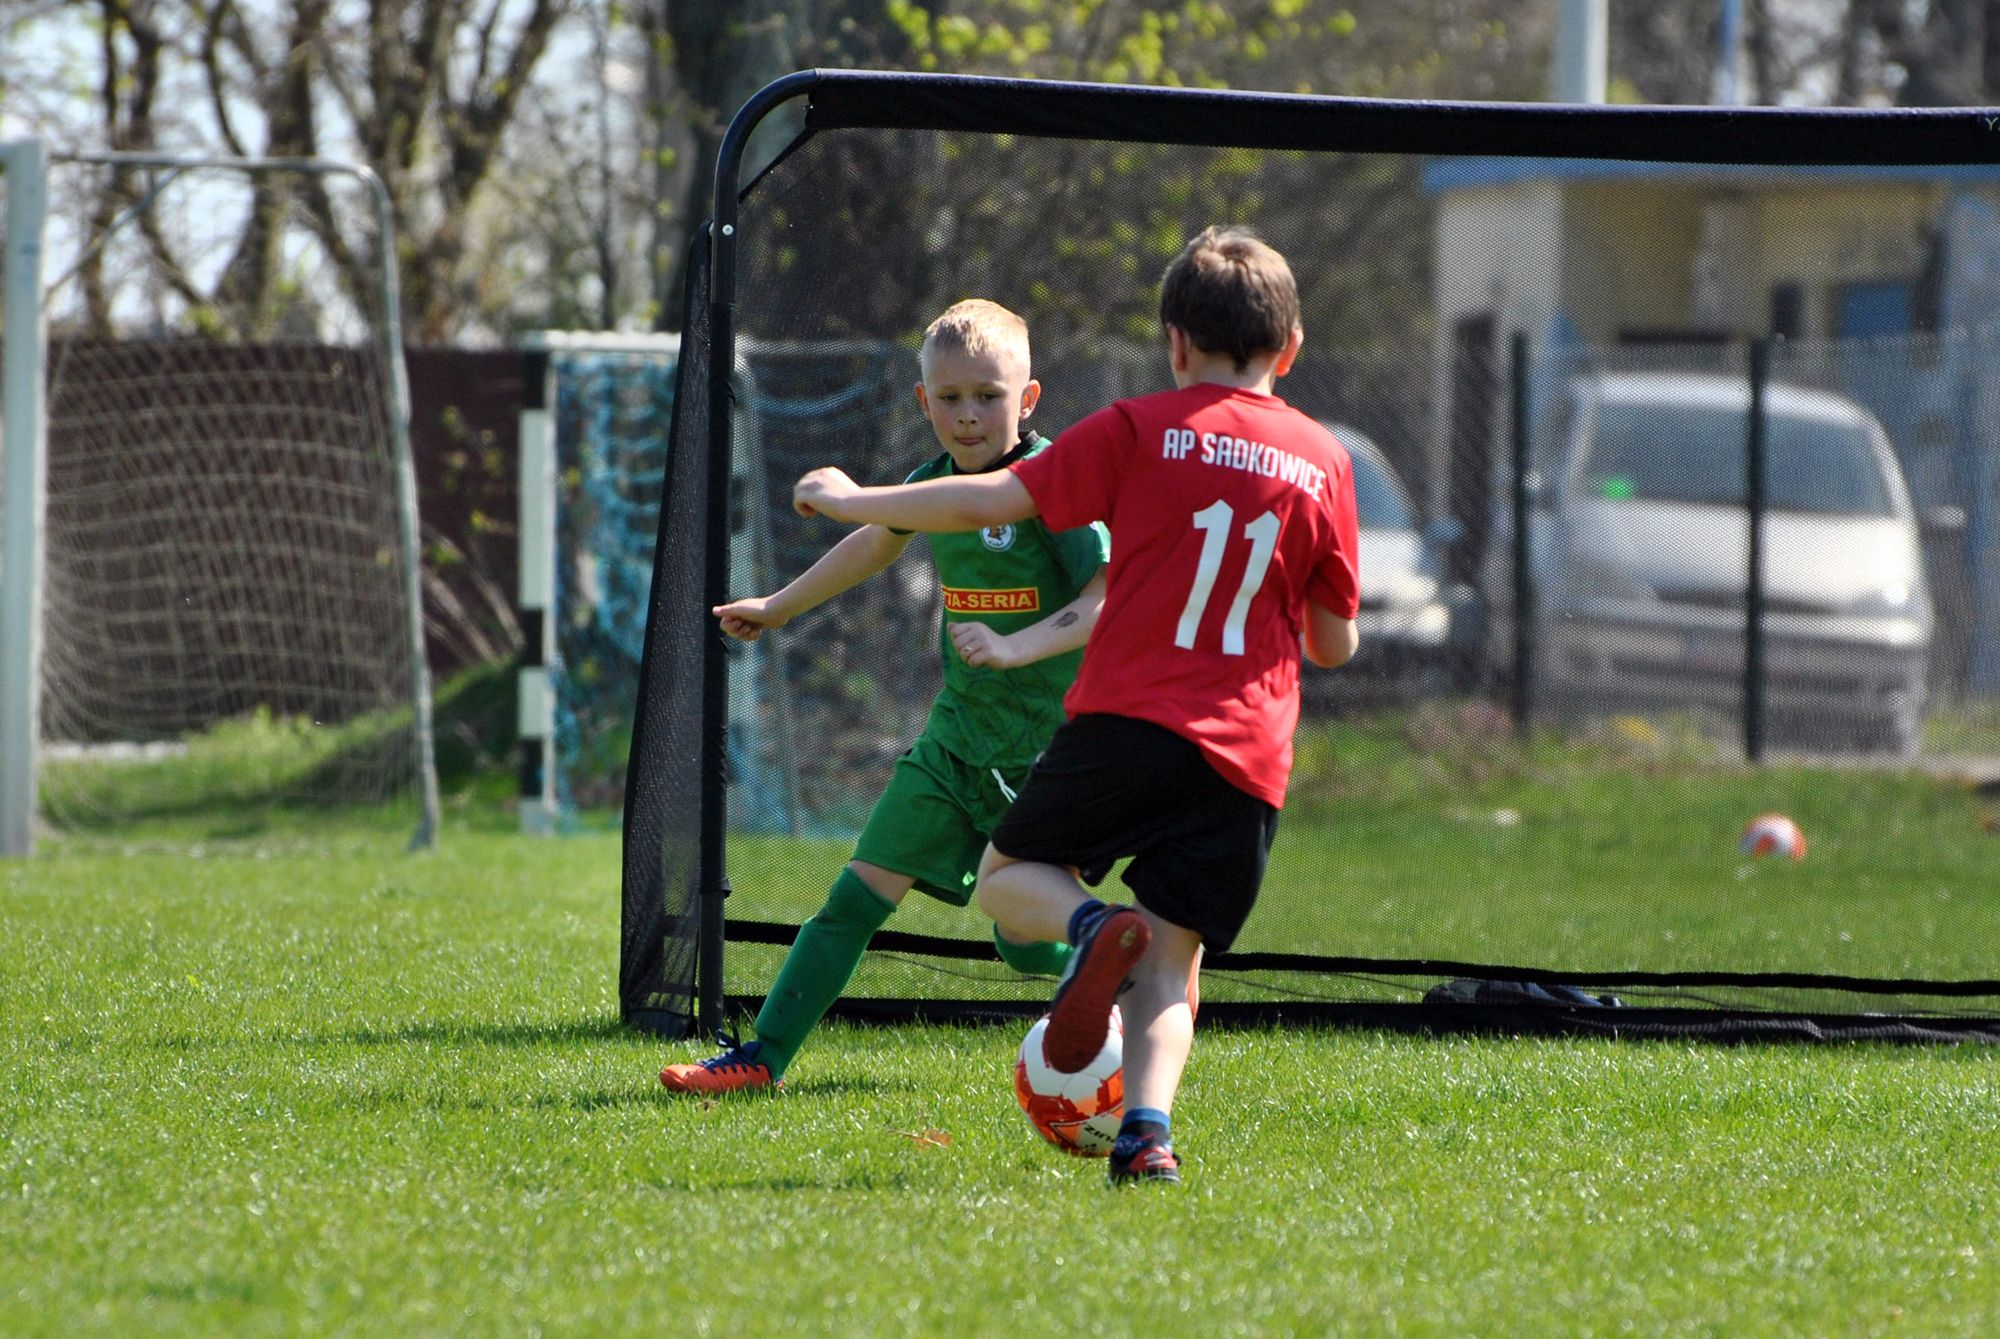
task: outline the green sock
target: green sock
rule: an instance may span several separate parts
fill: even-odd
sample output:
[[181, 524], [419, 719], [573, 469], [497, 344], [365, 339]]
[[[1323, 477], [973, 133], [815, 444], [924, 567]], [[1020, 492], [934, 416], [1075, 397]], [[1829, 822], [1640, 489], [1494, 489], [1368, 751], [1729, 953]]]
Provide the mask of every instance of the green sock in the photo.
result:
[[803, 1042], [845, 988], [876, 930], [884, 924], [895, 908], [847, 868], [832, 883], [829, 896], [822, 909], [802, 925], [757, 1016], [754, 1029], [762, 1047], [760, 1057], [770, 1066], [773, 1079], [781, 1077]]
[[1018, 942], [1007, 939], [995, 924], [993, 934], [997, 952], [1002, 961], [1012, 969], [1026, 975], [1061, 976], [1073, 947], [1066, 943], [1051, 941]]

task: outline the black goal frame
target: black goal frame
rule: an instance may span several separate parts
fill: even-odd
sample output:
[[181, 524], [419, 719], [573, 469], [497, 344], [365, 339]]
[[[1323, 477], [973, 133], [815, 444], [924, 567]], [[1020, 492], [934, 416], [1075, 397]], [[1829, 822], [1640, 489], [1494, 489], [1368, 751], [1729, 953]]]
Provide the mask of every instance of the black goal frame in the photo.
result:
[[[627, 1023], [672, 1037], [713, 1030], [757, 1000], [724, 994], [722, 963], [727, 941], [788, 945], [795, 927], [727, 919], [727, 656], [704, 611], [727, 600], [739, 209], [762, 177], [743, 180], [751, 137], [780, 110], [801, 102], [799, 128], [773, 165], [820, 131], [843, 129], [926, 130], [1272, 150], [1812, 167], [2000, 163], [2000, 110], [1600, 106], [1390, 100], [819, 68], [788, 75], [759, 90], [735, 115], [721, 143], [710, 219], [691, 245], [675, 413], [706, 412], [706, 458], [669, 462], [625, 799], [620, 1006]], [[1773, 1013], [1710, 1008], [1599, 1010], [1516, 1005], [1294, 1003], [1205, 1005], [1205, 1023], [1333, 1021], [1423, 1031], [1476, 1029], [1729, 1039], [2000, 1040], [2000, 1018]], [[1225, 953], [1207, 968], [1430, 976], [1608, 988], [1640, 986], [1773, 985], [1881, 996], [2000, 1001], [2000, 980], [1900, 981], [1814, 975], [1699, 972], [1558, 974], [1507, 964]], [[858, 999], [835, 1006], [838, 1015], [882, 1020], [1016, 1018], [1033, 1009], [971, 1000]], [[873, 947], [960, 959], [992, 957], [990, 943], [883, 931]], [[666, 579], [671, 554], [687, 562], [687, 539], [666, 532], [674, 513], [701, 517], [699, 593]], [[692, 780], [678, 792], [661, 780], [670, 769]]]

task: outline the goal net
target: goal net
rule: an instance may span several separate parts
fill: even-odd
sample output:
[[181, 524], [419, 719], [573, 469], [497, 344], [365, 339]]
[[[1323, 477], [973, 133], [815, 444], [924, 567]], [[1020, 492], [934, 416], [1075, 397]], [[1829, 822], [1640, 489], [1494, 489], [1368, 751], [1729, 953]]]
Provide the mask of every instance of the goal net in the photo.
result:
[[[1537, 986], [1619, 997], [1623, 1008], [1539, 1013], [1577, 1027], [1820, 1030], [1978, 1032], [1994, 1019], [1993, 910], [1910, 878], [1871, 880], [1865, 912], [1734, 855], [1744, 793], [1787, 794], [1784, 771], [1756, 793], [1743, 760], [1902, 761], [1980, 747], [2000, 684], [2000, 550], [1993, 442], [2000, 439], [2000, 182], [1991, 133], [1973, 113], [1470, 106], [815, 70], [772, 86], [739, 117], [733, 143], [780, 110], [801, 127], [771, 168], [723, 188], [690, 281], [626, 802], [623, 1003], [630, 1020], [671, 1031], [755, 1005], [802, 920], [811, 915], [937, 688], [938, 588], [919, 553], [780, 634], [804, 820], [794, 832], [755, 831], [729, 713], [736, 666], [706, 609], [734, 593], [727, 517], [763, 516], [785, 581], [838, 539], [839, 528], [791, 514], [788, 489], [803, 469], [836, 463], [864, 482], [895, 482], [939, 450], [904, 383], [833, 437], [765, 432], [761, 492], [731, 483], [742, 404], [724, 372], [745, 348], [876, 340], [901, 348], [908, 383], [917, 332], [955, 299], [988, 296], [1028, 317], [1043, 397], [1034, 421], [1050, 434], [1117, 396], [1169, 385], [1157, 327], [1157, 276], [1185, 239], [1211, 223], [1250, 224], [1291, 259], [1304, 300], [1305, 350], [1279, 394], [1336, 430], [1355, 458], [1363, 527], [1362, 655], [1338, 672], [1307, 671], [1296, 771], [1264, 896], [1241, 941], [1205, 973], [1203, 1017], [1346, 1017], [1436, 1025], [1491, 981], [1534, 1014]], [[874, 944], [839, 1008], [854, 1015], [983, 1016], [1038, 1010], [1051, 986], [1003, 968], [977, 915], [913, 896]], [[1646, 804], [1648, 771], [1692, 760], [1717, 778], [1712, 809], [1645, 836], [1515, 808], [1495, 773], [1583, 760], [1592, 783]], [[1422, 817], [1400, 801], [1440, 776], [1464, 783]]]
[[52, 163], [44, 266], [46, 501], [40, 524], [39, 810], [42, 824], [66, 834], [174, 844], [321, 837], [340, 829], [433, 839], [437, 807], [417, 568], [415, 496], [407, 443], [407, 399], [386, 217], [374, 178], [333, 164], [182, 160], [107, 154]]
[[[525, 554], [522, 604], [530, 610], [549, 609], [546, 736], [530, 738], [526, 773], [550, 768], [546, 820], [571, 829], [614, 823], [624, 794], [674, 408], [679, 336], [540, 331], [522, 338], [530, 378], [545, 379], [547, 407], [524, 417], [523, 437], [545, 433], [553, 479], [545, 485], [524, 481], [520, 529]], [[764, 434], [809, 431], [836, 441], [845, 429], [865, 424], [904, 371], [900, 350], [881, 346], [747, 348], [741, 351], [731, 383], [738, 407], [731, 467], [733, 493], [764, 497], [772, 486], [763, 465]], [[739, 828], [797, 832], [807, 823], [781, 643], [774, 640], [737, 649], [727, 713]], [[749, 590], [784, 581], [767, 511], [739, 509], [729, 532], [731, 588]], [[852, 379], [830, 390], [822, 388], [833, 364], [852, 360]], [[821, 386], [803, 395], [793, 394], [796, 369], [803, 367]], [[532, 495], [545, 486], [553, 505], [543, 506]]]

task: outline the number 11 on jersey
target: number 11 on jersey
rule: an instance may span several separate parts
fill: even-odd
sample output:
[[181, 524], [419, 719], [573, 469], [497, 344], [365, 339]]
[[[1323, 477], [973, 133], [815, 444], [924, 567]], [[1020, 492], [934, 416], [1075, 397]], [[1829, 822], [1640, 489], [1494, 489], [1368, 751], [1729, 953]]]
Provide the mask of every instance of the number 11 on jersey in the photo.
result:
[[[1190, 519], [1194, 528], [1203, 532], [1203, 544], [1195, 577], [1177, 626], [1174, 644], [1183, 649], [1194, 649], [1197, 632], [1211, 595], [1233, 530], [1234, 512], [1226, 501], [1219, 500]], [[1242, 582], [1229, 607], [1222, 629], [1222, 653], [1229, 655], [1245, 654], [1245, 628], [1250, 604], [1263, 583], [1275, 550], [1281, 523], [1277, 514], [1267, 511], [1243, 526], [1242, 532], [1251, 547]]]

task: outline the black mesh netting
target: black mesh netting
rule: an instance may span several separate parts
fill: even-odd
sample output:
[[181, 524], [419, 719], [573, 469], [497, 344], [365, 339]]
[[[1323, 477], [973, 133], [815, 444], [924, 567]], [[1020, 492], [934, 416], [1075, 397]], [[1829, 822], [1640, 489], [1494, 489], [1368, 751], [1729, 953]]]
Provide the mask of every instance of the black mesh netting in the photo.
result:
[[703, 643], [715, 634], [705, 606], [709, 547], [690, 538], [702, 534], [709, 505], [707, 430], [710, 417], [707, 250], [697, 242], [691, 253], [683, 343], [674, 398], [673, 437], [661, 491], [660, 531], [667, 538], [656, 550], [625, 797], [620, 999], [626, 1020], [671, 1035], [684, 1034], [695, 1021], [695, 977], [700, 944], [699, 890], [721, 874], [704, 866], [703, 793], [712, 773], [705, 762]]
[[[1405, 1026], [1555, 1019], [1583, 1031], [1698, 1027], [1718, 1036], [1873, 1036], [1977, 1033], [1993, 1012], [2000, 905], [1910, 862], [1839, 883], [1735, 852], [1750, 795], [1783, 809], [1802, 772], [1750, 770], [1743, 758], [1800, 754], [1868, 767], [1977, 749], [1999, 677], [1993, 444], [2000, 431], [2000, 168], [1949, 164], [1969, 141], [1931, 121], [1857, 118], [1845, 137], [1816, 137], [1809, 118], [1735, 119], [1728, 135], [1650, 135], [1711, 162], [1629, 161], [1632, 121], [1571, 111], [1548, 137], [1494, 118], [1319, 100], [1222, 109], [1121, 92], [1001, 85], [947, 106], [885, 75], [851, 86], [829, 76], [798, 141], [743, 195], [735, 233], [731, 594], [769, 593], [806, 568], [840, 533], [790, 512], [791, 481], [828, 462], [867, 482], [894, 482], [939, 450], [913, 400], [917, 333], [953, 300], [989, 296], [1028, 317], [1043, 396], [1033, 422], [1048, 434], [1113, 398], [1169, 385], [1156, 319], [1158, 273], [1186, 238], [1212, 222], [1248, 223], [1289, 257], [1303, 293], [1307, 348], [1279, 394], [1336, 429], [1356, 456], [1363, 526], [1363, 654], [1337, 673], [1307, 670], [1296, 771], [1264, 897], [1234, 953], [1208, 964], [1203, 1016], [1341, 1016]], [[706, 703], [727, 720], [729, 950], [705, 994], [755, 1001], [799, 922], [814, 911], [937, 687], [938, 587], [920, 541], [894, 568], [731, 658], [728, 691]], [[627, 827], [627, 1010], [660, 972], [648, 955], [688, 914], [701, 800], [700, 663], [717, 636], [702, 604], [704, 512], [706, 294], [691, 299]], [[862, 965], [842, 1007], [853, 1014], [945, 1016], [1034, 1010], [1050, 990], [999, 965], [979, 915], [911, 895]], [[1624, 1009], [1546, 1006], [1533, 991], [1437, 991], [1452, 981], [1570, 984]], [[1751, 442], [1765, 459], [1760, 587], [1747, 588]], [[1761, 669], [1754, 737], [1745, 735], [1746, 636], [1754, 604]], [[1783, 335], [1753, 397], [1749, 340]], [[1461, 156], [1507, 147], [1593, 157]], [[1665, 775], [1678, 777], [1673, 813], [1656, 809]], [[1144, 135], [1282, 147], [1139, 142]]]

